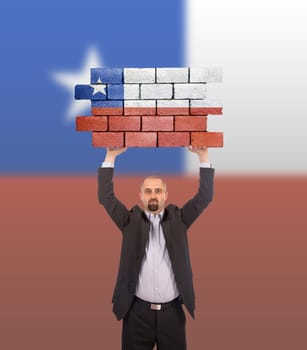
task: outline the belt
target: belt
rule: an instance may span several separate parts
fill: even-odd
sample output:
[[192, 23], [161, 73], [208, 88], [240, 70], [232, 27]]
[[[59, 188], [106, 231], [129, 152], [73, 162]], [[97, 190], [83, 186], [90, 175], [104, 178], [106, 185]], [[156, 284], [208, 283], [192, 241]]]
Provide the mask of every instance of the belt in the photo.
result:
[[179, 296], [173, 300], [165, 303], [152, 303], [145, 301], [141, 299], [136, 296], [135, 297], [135, 301], [138, 303], [142, 304], [152, 310], [159, 311], [164, 309], [174, 304], [179, 302], [180, 301], [180, 297]]

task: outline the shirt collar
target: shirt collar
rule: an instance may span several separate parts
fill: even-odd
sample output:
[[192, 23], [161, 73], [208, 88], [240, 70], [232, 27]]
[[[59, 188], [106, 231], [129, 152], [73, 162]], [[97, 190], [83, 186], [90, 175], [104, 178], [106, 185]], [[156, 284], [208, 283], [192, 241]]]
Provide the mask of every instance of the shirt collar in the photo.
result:
[[154, 214], [150, 212], [146, 211], [145, 212], [146, 215], [148, 219], [150, 219], [150, 215], [156, 215], [160, 216], [161, 220], [164, 214], [164, 208], [162, 211], [157, 214]]

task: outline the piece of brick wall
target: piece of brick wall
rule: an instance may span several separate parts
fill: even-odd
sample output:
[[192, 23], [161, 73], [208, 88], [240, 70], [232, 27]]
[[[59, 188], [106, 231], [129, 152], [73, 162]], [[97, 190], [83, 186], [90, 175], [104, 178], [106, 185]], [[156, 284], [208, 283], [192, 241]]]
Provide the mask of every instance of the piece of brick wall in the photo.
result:
[[174, 131], [174, 117], [172, 116], [143, 116], [142, 119], [142, 131]]
[[108, 120], [109, 122], [109, 131], [140, 131], [141, 127], [141, 118], [138, 116], [129, 116], [131, 117], [123, 116], [110, 116]]
[[87, 99], [91, 101], [93, 116], [76, 117], [76, 130], [93, 132], [93, 146], [98, 147], [116, 146], [139, 147], [178, 147], [188, 145], [214, 147], [223, 147], [223, 133], [207, 131], [207, 121], [208, 115], [216, 116], [222, 114], [222, 104], [207, 98], [207, 83], [222, 82], [222, 72], [220, 68], [92, 68], [91, 72], [90, 85], [76, 85], [75, 90], [75, 99]]

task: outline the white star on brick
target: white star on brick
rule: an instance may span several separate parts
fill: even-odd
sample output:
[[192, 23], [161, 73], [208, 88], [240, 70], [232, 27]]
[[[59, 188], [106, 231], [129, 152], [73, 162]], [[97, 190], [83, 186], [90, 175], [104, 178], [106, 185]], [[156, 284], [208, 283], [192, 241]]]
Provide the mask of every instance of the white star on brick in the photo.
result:
[[92, 94], [93, 95], [94, 95], [100, 92], [101, 93], [104, 95], [106, 95], [105, 88], [106, 90], [106, 85], [102, 84], [94, 84], [90, 85], [94, 90]]

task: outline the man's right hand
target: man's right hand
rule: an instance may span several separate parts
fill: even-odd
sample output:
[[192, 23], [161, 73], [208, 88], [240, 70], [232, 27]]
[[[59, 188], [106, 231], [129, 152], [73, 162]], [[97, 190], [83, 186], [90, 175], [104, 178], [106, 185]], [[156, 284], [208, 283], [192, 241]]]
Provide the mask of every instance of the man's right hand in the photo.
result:
[[123, 153], [127, 150], [127, 147], [116, 147], [112, 148], [106, 148], [106, 154], [104, 162], [113, 163], [114, 163], [117, 156]]

